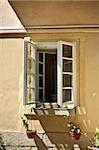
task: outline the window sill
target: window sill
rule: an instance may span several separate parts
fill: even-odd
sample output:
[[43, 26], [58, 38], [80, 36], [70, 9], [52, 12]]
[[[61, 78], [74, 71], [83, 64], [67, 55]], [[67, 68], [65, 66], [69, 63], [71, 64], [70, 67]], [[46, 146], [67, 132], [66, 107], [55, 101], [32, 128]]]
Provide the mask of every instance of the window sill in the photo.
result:
[[74, 108], [74, 105], [70, 104], [65, 107], [61, 107], [56, 103], [50, 103], [52, 104], [48, 103], [43, 103], [41, 107], [32, 107], [31, 112], [36, 115], [62, 115], [69, 116], [72, 110], [74, 110], [75, 106]]

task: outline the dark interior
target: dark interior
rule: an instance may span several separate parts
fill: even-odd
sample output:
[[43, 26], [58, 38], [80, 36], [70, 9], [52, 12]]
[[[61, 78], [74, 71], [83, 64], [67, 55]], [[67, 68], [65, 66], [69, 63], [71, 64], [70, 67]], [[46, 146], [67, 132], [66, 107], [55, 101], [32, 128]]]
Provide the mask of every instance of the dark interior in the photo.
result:
[[45, 98], [46, 102], [56, 102], [56, 97], [57, 93], [56, 95], [57, 91], [57, 58], [56, 54], [45, 54]]

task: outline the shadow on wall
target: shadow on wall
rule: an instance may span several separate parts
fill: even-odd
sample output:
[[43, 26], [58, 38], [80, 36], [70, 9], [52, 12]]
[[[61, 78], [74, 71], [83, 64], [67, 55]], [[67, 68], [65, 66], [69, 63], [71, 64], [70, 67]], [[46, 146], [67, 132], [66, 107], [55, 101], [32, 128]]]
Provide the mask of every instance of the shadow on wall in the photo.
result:
[[54, 148], [58, 150], [67, 149], [72, 150], [75, 144], [75, 142], [77, 146], [83, 149], [86, 149], [87, 146], [91, 144], [90, 143], [89, 138], [86, 137], [86, 138], [82, 135], [80, 139], [78, 140], [72, 140], [69, 134], [70, 133], [45, 133], [45, 135], [44, 133], [42, 137], [43, 138], [39, 137], [39, 133], [38, 135], [35, 135], [34, 140], [36, 144], [36, 146], [38, 149], [39, 150], [47, 150], [48, 148], [52, 148], [52, 149]]
[[[65, 119], [63, 116], [51, 115], [38, 114], [36, 111], [36, 114], [27, 114], [26, 116], [29, 121], [33, 121], [33, 122], [35, 126], [35, 130], [39, 132], [41, 130], [37, 130], [40, 128], [38, 127], [37, 129], [37, 121], [39, 121], [39, 123], [43, 129], [43, 133], [45, 137], [40, 138], [37, 134], [34, 139], [37, 147], [38, 147], [39, 150], [41, 149], [46, 150], [49, 146], [48, 142], [53, 148], [53, 146], [58, 149], [65, 149], [69, 147], [71, 150], [76, 142], [82, 148], [86, 148], [88, 144], [89, 146], [90, 144], [90, 143], [89, 139], [84, 137], [82, 133], [80, 140], [75, 141], [71, 140], [70, 136], [68, 132], [67, 125], [70, 122], [72, 122], [79, 126], [81, 129], [80, 125], [84, 126], [85, 129], [85, 124], [82, 119], [81, 123], [80, 121], [78, 117], [84, 115], [85, 118], [87, 115], [87, 114], [84, 108], [82, 109], [79, 108], [79, 110], [74, 111], [73, 115], [72, 115]], [[40, 111], [43, 113], [44, 110], [41, 109]], [[87, 127], [88, 125], [86, 121]], [[88, 123], [91, 124], [91, 122]]]
[[76, 110], [77, 110], [76, 115], [77, 121], [78, 121], [80, 126], [85, 133], [85, 131], [88, 132], [94, 132], [96, 127], [97, 127], [96, 122], [94, 123], [93, 119], [89, 116], [87, 111], [85, 107], [81, 106], [82, 107], [78, 106]]
[[[29, 114], [25, 114], [25, 116], [26, 116], [28, 120], [34, 120], [32, 121], [39, 120], [42, 127], [43, 127], [44, 131], [49, 132], [66, 132], [66, 124], [71, 121], [74, 122], [75, 122], [75, 109], [72, 109], [72, 111], [70, 110], [69, 112], [67, 108], [60, 108], [57, 106], [51, 107], [53, 106], [49, 106], [49, 107], [40, 108], [36, 108], [34, 109], [33, 107], [32, 111], [33, 115], [31, 113], [29, 117]], [[66, 116], [71, 115], [68, 118], [70, 119], [64, 119], [64, 115], [68, 115]], [[35, 124], [36, 126], [36, 123]]]
[[[44, 144], [44, 139], [42, 139], [37, 135], [35, 135], [34, 140], [38, 149], [38, 150], [42, 150], [40, 149], [44, 150], [48, 150], [48, 148], [52, 148], [53, 149], [54, 148], [58, 150], [63, 149], [67, 149], [68, 147], [72, 149], [73, 145], [73, 142], [72, 144], [68, 146], [68, 143], [67, 145], [65, 141], [65, 144], [59, 144], [61, 143], [55, 144], [57, 143], [52, 143], [52, 142], [49, 138], [48, 136], [48, 139], [45, 139], [45, 143]], [[47, 134], [46, 135], [47, 137]], [[70, 142], [69, 141], [69, 143], [70, 143]]]
[[43, 149], [41, 150], [47, 150], [48, 148], [47, 147], [42, 140], [38, 135], [35, 135], [34, 139], [37, 147], [38, 149], [39, 150]]
[[[83, 132], [94, 132], [96, 127], [98, 126], [94, 123], [94, 126], [92, 120], [93, 119], [89, 118], [87, 111], [85, 107], [81, 107], [79, 106], [77, 107], [71, 111], [70, 116], [69, 115], [68, 119], [64, 119], [63, 115], [59, 115], [55, 114], [55, 110], [56, 111], [59, 113], [60, 111], [61, 113], [60, 108], [52, 109], [48, 108], [50, 109], [38, 109], [35, 111], [35, 115], [34, 120], [38, 119], [40, 122], [42, 126], [46, 132], [65, 132], [67, 131], [66, 126], [69, 122], [72, 122], [79, 126], [81, 127], [79, 128], [81, 128]], [[62, 109], [63, 113], [67, 111]], [[52, 112], [48, 113], [49, 110], [52, 111]], [[52, 114], [53, 110], [54, 112], [53, 114]], [[53, 115], [54, 114], [56, 115]]]

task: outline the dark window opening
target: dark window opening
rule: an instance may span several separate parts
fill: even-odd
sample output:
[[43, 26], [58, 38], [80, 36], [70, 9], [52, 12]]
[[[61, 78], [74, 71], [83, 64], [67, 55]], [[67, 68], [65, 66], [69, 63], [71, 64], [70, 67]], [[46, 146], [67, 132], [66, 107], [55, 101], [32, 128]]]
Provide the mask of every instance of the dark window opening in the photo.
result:
[[57, 102], [57, 97], [56, 99], [57, 95], [56, 97], [57, 93], [57, 58], [56, 54], [45, 54], [45, 101], [48, 102], [52, 103], [53, 102]]

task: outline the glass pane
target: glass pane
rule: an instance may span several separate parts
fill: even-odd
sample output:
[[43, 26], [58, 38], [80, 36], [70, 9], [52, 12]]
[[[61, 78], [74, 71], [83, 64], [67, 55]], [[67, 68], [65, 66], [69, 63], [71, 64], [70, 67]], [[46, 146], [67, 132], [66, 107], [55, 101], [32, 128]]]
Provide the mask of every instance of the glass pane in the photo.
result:
[[28, 102], [32, 102], [35, 101], [35, 89], [33, 89], [27, 88], [27, 100]]
[[43, 87], [43, 77], [41, 76], [39, 76], [39, 87]]
[[64, 74], [63, 77], [63, 87], [72, 87], [72, 75]]
[[27, 70], [30, 71], [31, 69], [31, 61], [32, 60], [28, 59], [27, 64]]
[[72, 99], [72, 90], [70, 89], [66, 89], [64, 90], [63, 91], [63, 102], [71, 101]]
[[43, 100], [43, 89], [39, 89], [39, 100]]
[[72, 57], [72, 46], [67, 45], [63, 45], [63, 57], [73, 58]]
[[33, 75], [27, 74], [27, 87], [35, 88], [35, 75]]
[[29, 74], [35, 73], [35, 61], [31, 60], [33, 59], [28, 59], [27, 66], [27, 72], [31, 73]]
[[43, 64], [39, 64], [39, 74], [42, 74], [43, 76]]
[[72, 72], [72, 61], [70, 60], [63, 60], [63, 72]]
[[35, 60], [35, 51], [36, 53], [35, 49], [31, 43], [28, 43], [28, 57], [30, 57]]
[[31, 46], [29, 42], [27, 46], [28, 57], [31, 57]]
[[31, 55], [32, 59], [36, 60], [35, 59], [36, 53], [35, 47], [34, 49], [33, 45], [31, 45]]
[[43, 53], [39, 53], [39, 61], [43, 62]]

